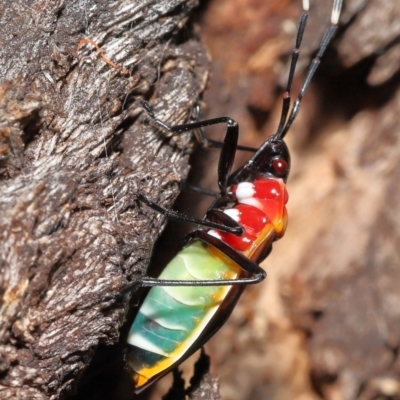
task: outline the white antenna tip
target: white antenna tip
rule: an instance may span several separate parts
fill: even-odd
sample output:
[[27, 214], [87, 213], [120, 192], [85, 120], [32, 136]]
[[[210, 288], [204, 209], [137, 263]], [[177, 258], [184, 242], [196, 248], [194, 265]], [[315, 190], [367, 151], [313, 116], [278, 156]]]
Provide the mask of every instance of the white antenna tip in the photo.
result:
[[336, 25], [338, 24], [342, 6], [342, 0], [335, 0], [334, 3], [332, 11], [331, 19], [331, 23], [334, 25]]

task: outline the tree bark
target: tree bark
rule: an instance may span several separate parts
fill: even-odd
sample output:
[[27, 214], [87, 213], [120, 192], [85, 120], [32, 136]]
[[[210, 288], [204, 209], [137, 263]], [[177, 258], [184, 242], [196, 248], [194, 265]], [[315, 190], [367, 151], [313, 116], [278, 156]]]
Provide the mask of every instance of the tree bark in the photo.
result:
[[[1, 3], [0, 92], [0, 168], [1, 186], [0, 207], [1, 267], [0, 284], [2, 297], [0, 321], [0, 399], [59, 399], [72, 392], [99, 344], [110, 344], [116, 341], [128, 307], [128, 301], [105, 303], [103, 297], [119, 291], [145, 271], [154, 242], [165, 223], [165, 218], [136, 203], [134, 194], [138, 191], [167, 207], [171, 206], [188, 171], [188, 159], [191, 149], [190, 134], [170, 136], [148, 124], [136, 100], [143, 97], [153, 104], [157, 116], [170, 125], [186, 122], [206, 83], [208, 63], [204, 51], [186, 24], [190, 12], [197, 4], [197, 0], [110, 0], [63, 1], [37, 0], [29, 3], [19, 0]], [[77, 48], [83, 38], [88, 39]]]

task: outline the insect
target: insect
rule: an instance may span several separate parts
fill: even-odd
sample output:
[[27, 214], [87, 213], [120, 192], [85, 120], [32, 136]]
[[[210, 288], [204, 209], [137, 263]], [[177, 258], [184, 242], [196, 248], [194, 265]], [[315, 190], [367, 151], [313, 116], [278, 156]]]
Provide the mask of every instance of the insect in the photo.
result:
[[[227, 116], [170, 127], [156, 117], [151, 107], [144, 102], [143, 107], [153, 123], [170, 132], [177, 133], [196, 130], [202, 143], [221, 148], [218, 169], [218, 183], [220, 192], [201, 220], [164, 209], [142, 195], [138, 195], [138, 200], [169, 217], [197, 224], [203, 227], [188, 235], [186, 245], [168, 264], [158, 278], [145, 277], [123, 292], [143, 287], [152, 287], [144, 301], [133, 323], [127, 340], [128, 344], [126, 359], [134, 380], [136, 393], [140, 392], [173, 369], [203, 345], [227, 320], [246, 285], [258, 283], [265, 279], [266, 273], [258, 264], [270, 254], [273, 243], [284, 235], [287, 223], [286, 205], [288, 196], [285, 186], [290, 170], [290, 153], [283, 139], [298, 114], [303, 96], [337, 27], [343, 0], [333, 0], [331, 22], [322, 39], [317, 53], [311, 62], [304, 82], [297, 98], [291, 106], [291, 89], [302, 40], [309, 14], [309, 0], [303, 0], [303, 13], [300, 19], [295, 46], [293, 51], [286, 90], [284, 94], [281, 117], [276, 133], [268, 138], [259, 149], [251, 149], [238, 145], [239, 128], [237, 122]], [[205, 140], [202, 130], [205, 126], [226, 123], [226, 133], [223, 143]], [[236, 150], [254, 151], [252, 158], [235, 172], [231, 172]]]

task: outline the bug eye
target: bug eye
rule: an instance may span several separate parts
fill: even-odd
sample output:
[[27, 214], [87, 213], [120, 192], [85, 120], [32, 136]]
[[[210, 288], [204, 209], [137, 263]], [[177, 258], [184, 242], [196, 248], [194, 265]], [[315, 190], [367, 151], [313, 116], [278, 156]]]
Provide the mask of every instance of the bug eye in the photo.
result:
[[281, 175], [287, 172], [288, 166], [286, 161], [282, 158], [277, 158], [272, 161], [272, 166], [275, 172], [279, 175]]

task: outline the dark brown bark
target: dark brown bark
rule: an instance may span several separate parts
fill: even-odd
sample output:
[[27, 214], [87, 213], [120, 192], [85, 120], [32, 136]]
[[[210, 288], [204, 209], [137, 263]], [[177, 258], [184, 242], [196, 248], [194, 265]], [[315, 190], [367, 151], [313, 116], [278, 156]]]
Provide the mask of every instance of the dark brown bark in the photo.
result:
[[[188, 171], [188, 157], [192, 148], [190, 134], [171, 137], [147, 124], [137, 100], [140, 96], [150, 100], [157, 115], [169, 124], [185, 123], [204, 88], [207, 77], [207, 61], [204, 51], [185, 25], [190, 12], [197, 4], [197, 0], [76, 1], [21, 0], [1, 3], [0, 91], [0, 172], [1, 176], [0, 223], [2, 253], [0, 257], [0, 285], [2, 296], [0, 323], [0, 399], [62, 399], [73, 390], [99, 344], [110, 344], [116, 341], [128, 307], [128, 300], [110, 304], [102, 301], [103, 296], [116, 293], [146, 269], [154, 242], [166, 219], [135, 203], [135, 192], [140, 191], [165, 206], [171, 206]], [[81, 38], [89, 39], [102, 48], [101, 55], [89, 41], [78, 49]]]
[[[45, 398], [65, 390], [81, 372], [98, 343], [112, 343], [125, 313], [117, 305], [106, 308], [100, 296], [116, 291], [146, 265], [153, 237], [147, 242], [144, 232], [157, 233], [164, 220], [145, 208], [137, 215], [133, 201], [136, 188], [169, 206], [186, 171], [186, 154], [178, 138], [161, 143], [152, 138], [166, 138], [136, 118], [135, 95], [153, 96], [157, 114], [172, 122], [185, 121], [203, 81], [203, 62], [192, 41], [177, 42], [174, 35], [185, 11], [180, 9], [152, 18], [163, 29], [148, 29], [138, 4], [120, 14], [117, 29], [110, 2], [94, 3], [87, 1], [71, 20], [77, 27], [73, 34], [64, 35], [66, 13], [49, 11], [54, 4], [41, 2], [12, 15], [2, 12], [3, 20], [16, 27], [8, 29], [0, 51], [6, 51], [13, 39], [16, 43], [2, 58], [2, 71], [10, 82], [3, 86], [0, 154], [3, 178], [1, 204], [3, 235], [16, 243], [2, 250], [2, 271], [8, 272], [10, 263], [20, 269], [17, 275], [1, 274], [1, 287], [7, 288], [3, 315], [9, 322], [2, 325], [2, 396]], [[399, 76], [400, 2], [393, 0], [345, 0], [341, 31], [321, 65], [287, 140], [293, 156], [292, 174], [288, 182], [290, 223], [287, 234], [276, 246], [264, 265], [269, 275], [265, 283], [247, 289], [226, 326], [208, 344], [212, 364], [220, 376], [223, 400], [262, 399], [352, 400], [399, 399], [400, 389], [399, 194], [400, 125]], [[300, 9], [300, 0], [211, 0], [203, 18], [205, 39], [214, 57], [213, 79], [206, 97], [211, 117], [229, 115], [240, 122], [242, 144], [258, 146], [277, 126], [285, 68], [293, 44], [294, 24]], [[313, 0], [301, 65], [305, 66], [328, 20], [330, 1]], [[128, 77], [104, 62], [90, 44], [75, 52], [82, 36], [96, 40], [110, 59], [141, 74]], [[203, 153], [196, 164], [204, 164], [202, 186], [215, 184], [215, 167]], [[151, 399], [159, 399], [167, 390], [161, 381]], [[114, 221], [112, 190], [118, 205], [119, 224]], [[151, 61], [137, 54], [143, 41]], [[224, 129], [212, 127], [208, 133], [216, 139]], [[125, 38], [115, 52], [115, 36]], [[83, 75], [90, 82], [84, 85], [76, 80]], [[295, 81], [295, 90], [303, 79], [300, 72]], [[69, 124], [72, 118], [80, 118], [74, 129]], [[79, 242], [68, 232], [80, 232]], [[17, 17], [30, 19], [28, 24], [18, 22]], [[55, 75], [53, 85], [48, 79], [49, 71]], [[109, 148], [105, 158], [103, 135]], [[157, 66], [161, 66], [161, 80], [157, 79]], [[193, 198], [184, 202], [193, 208]], [[121, 398], [131, 398], [129, 389]], [[133, 135], [129, 123], [136, 122]], [[190, 64], [196, 54], [198, 63]]]

